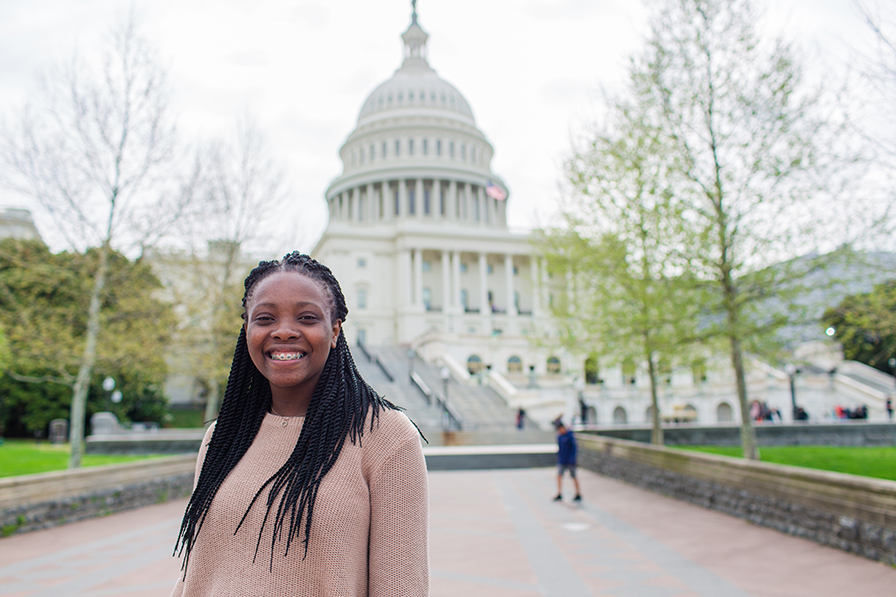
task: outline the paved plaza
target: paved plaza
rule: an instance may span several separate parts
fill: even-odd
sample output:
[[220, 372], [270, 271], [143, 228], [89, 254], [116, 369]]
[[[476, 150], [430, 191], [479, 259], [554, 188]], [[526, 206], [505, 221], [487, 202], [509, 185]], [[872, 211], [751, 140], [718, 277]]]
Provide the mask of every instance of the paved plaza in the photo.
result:
[[[585, 471], [580, 471], [584, 503], [572, 504], [570, 491], [563, 502], [552, 502], [556, 484], [552, 469], [431, 472], [431, 524], [430, 547], [432, 597], [575, 597], [593, 595], [620, 597], [880, 597], [896, 595], [896, 569], [646, 491]], [[185, 501], [181, 500], [46, 530], [0, 539], [0, 597], [167, 597], [179, 571], [180, 562], [170, 556]]]

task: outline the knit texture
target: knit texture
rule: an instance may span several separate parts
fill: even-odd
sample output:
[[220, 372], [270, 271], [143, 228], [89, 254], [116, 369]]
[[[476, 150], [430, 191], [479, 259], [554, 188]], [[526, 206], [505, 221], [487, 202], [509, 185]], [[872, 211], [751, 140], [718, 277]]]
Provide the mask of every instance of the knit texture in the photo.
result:
[[[256, 490], [282, 466], [295, 447], [305, 418], [266, 415], [250, 448], [222, 484], [212, 502], [189, 561], [185, 578], [178, 580], [171, 597], [285, 596], [308, 597], [422, 597], [428, 594], [428, 504], [426, 470], [418, 431], [402, 412], [391, 410], [382, 411], [372, 431], [365, 432], [359, 446], [347, 441], [335, 465], [323, 479], [314, 512], [307, 557], [300, 541], [295, 541], [285, 557], [285, 536], [272, 543], [273, 518], [280, 501], [275, 501], [259, 542], [268, 488], [256, 502], [237, 533], [233, 534]], [[207, 431], [197, 462], [197, 478], [213, 428]]]

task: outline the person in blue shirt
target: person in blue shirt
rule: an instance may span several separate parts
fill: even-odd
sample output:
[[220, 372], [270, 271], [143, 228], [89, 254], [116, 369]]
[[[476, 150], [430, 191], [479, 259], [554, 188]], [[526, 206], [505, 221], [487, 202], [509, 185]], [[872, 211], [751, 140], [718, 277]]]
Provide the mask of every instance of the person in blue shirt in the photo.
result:
[[557, 432], [558, 450], [558, 469], [557, 482], [558, 492], [553, 501], [562, 501], [562, 481], [565, 470], [569, 472], [575, 487], [576, 493], [573, 502], [579, 502], [582, 500], [579, 483], [576, 474], [577, 446], [573, 431], [565, 426], [562, 420], [558, 419], [554, 423]]

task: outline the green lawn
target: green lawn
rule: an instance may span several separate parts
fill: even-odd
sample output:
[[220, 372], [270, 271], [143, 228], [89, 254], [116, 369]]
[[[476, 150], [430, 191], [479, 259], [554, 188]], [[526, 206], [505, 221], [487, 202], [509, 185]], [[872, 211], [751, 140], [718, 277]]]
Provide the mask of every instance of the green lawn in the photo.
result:
[[[763, 462], [776, 463], [884, 479], [896, 481], [896, 447], [841, 447], [819, 446], [760, 446], [760, 455]], [[677, 448], [699, 451], [727, 456], [742, 457], [741, 447], [695, 446], [673, 446]]]
[[[4, 477], [66, 469], [70, 455], [68, 444], [55, 445], [45, 442], [6, 439], [0, 446], [0, 477]], [[94, 466], [135, 461], [154, 457], [147, 456], [93, 455], [84, 455], [82, 459], [82, 466]]]

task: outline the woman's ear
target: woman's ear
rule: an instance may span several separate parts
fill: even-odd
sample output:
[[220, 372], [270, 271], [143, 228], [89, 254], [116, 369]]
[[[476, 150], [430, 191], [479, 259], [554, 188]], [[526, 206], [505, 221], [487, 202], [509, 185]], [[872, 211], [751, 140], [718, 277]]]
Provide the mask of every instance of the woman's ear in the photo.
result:
[[341, 320], [336, 320], [334, 321], [332, 329], [333, 334], [331, 341], [331, 349], [336, 347], [337, 342], [339, 334], [341, 330]]

